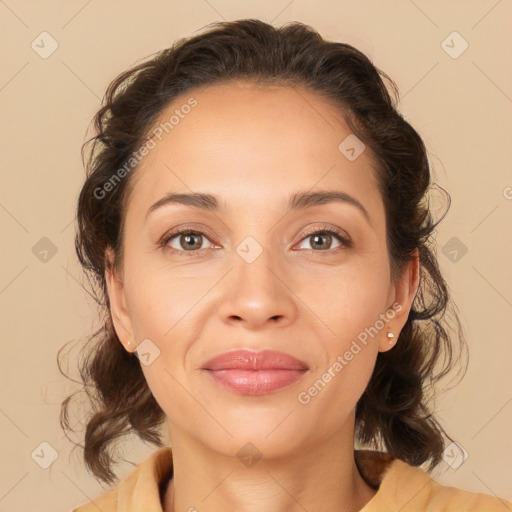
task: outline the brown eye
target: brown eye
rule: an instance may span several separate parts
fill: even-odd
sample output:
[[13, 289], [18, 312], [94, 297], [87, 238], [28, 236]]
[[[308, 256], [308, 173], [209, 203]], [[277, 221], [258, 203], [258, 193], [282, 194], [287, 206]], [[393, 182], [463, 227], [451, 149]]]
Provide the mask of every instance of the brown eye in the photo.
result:
[[[317, 251], [327, 251], [337, 249], [343, 246], [347, 247], [351, 246], [349, 240], [340, 233], [330, 229], [321, 229], [310, 233], [305, 237], [302, 240], [310, 239], [309, 247], [303, 247], [301, 242], [301, 249], [309, 249]], [[333, 247], [333, 243], [337, 241], [339, 243]]]
[[170, 235], [163, 241], [163, 245], [168, 246], [175, 251], [186, 252], [191, 252], [198, 251], [204, 248], [203, 245], [204, 240], [208, 240], [204, 233], [188, 230], [182, 232], [174, 233]]
[[201, 248], [202, 244], [202, 235], [196, 234], [187, 234], [183, 235], [179, 235], [178, 239], [181, 247], [185, 249], [197, 250]]
[[310, 235], [311, 240], [310, 244], [313, 249], [318, 249], [323, 250], [330, 249], [333, 242], [333, 237], [329, 234], [316, 233], [318, 234]]

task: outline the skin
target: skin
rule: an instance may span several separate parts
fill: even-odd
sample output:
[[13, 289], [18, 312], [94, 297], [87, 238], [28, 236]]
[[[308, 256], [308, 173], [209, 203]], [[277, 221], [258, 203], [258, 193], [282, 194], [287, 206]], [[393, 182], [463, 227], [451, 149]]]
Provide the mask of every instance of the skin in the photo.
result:
[[[234, 82], [189, 91], [166, 108], [160, 119], [165, 120], [192, 95], [199, 103], [147, 156], [133, 177], [135, 186], [127, 201], [123, 262], [119, 272], [106, 271], [112, 316], [119, 339], [128, 352], [148, 338], [161, 352], [149, 366], [141, 365], [151, 391], [167, 416], [175, 472], [162, 503], [165, 511], [207, 510], [224, 511], [359, 511], [377, 492], [365, 483], [354, 462], [354, 410], [370, 378], [378, 352], [393, 349], [386, 335], [391, 330], [397, 337], [407, 318], [418, 284], [418, 253], [394, 283], [391, 278], [387, 250], [384, 206], [377, 187], [373, 157], [368, 147], [355, 161], [349, 161], [337, 147], [352, 132], [335, 106], [314, 92], [296, 88]], [[241, 396], [217, 385], [201, 368], [208, 358], [238, 348], [281, 350], [307, 363], [309, 370], [300, 381], [263, 396]], [[306, 406], [296, 398], [318, 380], [364, 329], [373, 325], [396, 302], [403, 307]], [[357, 199], [368, 212], [369, 220], [350, 203], [332, 202], [288, 213], [287, 198], [297, 191], [341, 190]], [[189, 193], [193, 191], [218, 195], [220, 208], [216, 213], [180, 204], [166, 204], [145, 217], [150, 207], [167, 193]], [[183, 235], [178, 235], [163, 248], [157, 242], [174, 227], [187, 226], [205, 233], [191, 240], [200, 249], [191, 255]], [[249, 264], [235, 250], [250, 235], [263, 250], [256, 260]], [[316, 240], [306, 232], [313, 229], [338, 228], [351, 238], [350, 248], [334, 237]], [[235, 454], [250, 441], [263, 456], [255, 465], [247, 468]]]

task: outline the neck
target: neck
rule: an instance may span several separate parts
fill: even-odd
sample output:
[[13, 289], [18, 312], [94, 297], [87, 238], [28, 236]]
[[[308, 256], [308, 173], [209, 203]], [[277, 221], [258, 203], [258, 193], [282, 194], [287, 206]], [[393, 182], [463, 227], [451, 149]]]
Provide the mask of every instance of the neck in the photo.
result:
[[268, 512], [318, 512], [328, 510], [340, 512], [359, 512], [376, 493], [362, 478], [355, 463], [353, 437], [347, 442], [341, 443], [342, 437], [341, 433], [319, 445], [313, 446], [309, 449], [270, 458], [264, 457], [248, 468], [236, 456], [226, 456], [197, 445], [191, 439], [174, 439], [172, 443], [174, 472], [166, 491], [163, 502], [164, 512], [201, 510], [205, 508], [212, 511], [235, 511], [254, 512], [264, 510]]

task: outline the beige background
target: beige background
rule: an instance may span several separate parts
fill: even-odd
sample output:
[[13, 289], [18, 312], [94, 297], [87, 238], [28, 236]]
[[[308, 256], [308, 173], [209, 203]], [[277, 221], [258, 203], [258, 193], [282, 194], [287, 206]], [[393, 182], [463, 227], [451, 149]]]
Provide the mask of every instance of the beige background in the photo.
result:
[[[2, 242], [0, 285], [1, 324], [0, 455], [0, 511], [66, 511], [106, 491], [83, 469], [79, 449], [70, 454], [72, 445], [61, 432], [58, 420], [61, 399], [74, 387], [60, 375], [56, 366], [56, 351], [67, 342], [85, 336], [95, 324], [95, 307], [80, 286], [82, 275], [73, 250], [73, 224], [75, 200], [83, 178], [79, 149], [90, 121], [108, 84], [116, 75], [139, 60], [214, 21], [254, 17], [279, 25], [293, 19], [309, 23], [327, 38], [347, 42], [362, 50], [397, 82], [402, 95], [401, 110], [422, 135], [430, 151], [438, 182], [452, 194], [452, 209], [438, 231], [439, 258], [460, 309], [471, 353], [466, 379], [438, 400], [439, 414], [447, 430], [470, 455], [457, 470], [443, 461], [434, 476], [442, 483], [512, 499], [512, 409], [510, 316], [512, 312], [511, 233], [512, 185], [510, 139], [512, 131], [512, 74], [508, 54], [512, 46], [511, 1], [323, 1], [287, 0], [251, 1], [217, 0], [120, 2], [85, 0], [37, 2], [4, 0], [0, 1], [2, 74], [0, 79], [2, 187], [0, 193], [0, 215]], [[45, 30], [59, 43], [56, 51], [44, 60], [30, 45]], [[444, 51], [442, 41], [456, 30], [470, 46], [456, 59]], [[155, 448], [134, 440], [126, 443], [126, 456], [136, 465]], [[31, 456], [35, 448], [47, 458], [50, 448], [41, 442], [48, 442], [59, 455], [49, 469], [42, 469]], [[45, 236], [58, 249], [44, 258]], [[122, 478], [134, 467], [126, 463], [118, 468]], [[448, 39], [453, 52], [461, 49], [462, 41]]]

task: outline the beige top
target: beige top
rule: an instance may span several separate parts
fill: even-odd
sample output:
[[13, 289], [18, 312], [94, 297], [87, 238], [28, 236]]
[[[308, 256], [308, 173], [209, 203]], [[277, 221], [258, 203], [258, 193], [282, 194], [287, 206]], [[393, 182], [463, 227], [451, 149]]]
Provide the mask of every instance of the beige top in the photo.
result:
[[[365, 480], [378, 491], [360, 512], [499, 512], [512, 511], [512, 503], [503, 499], [482, 493], [474, 493], [437, 483], [422, 469], [410, 465], [398, 459], [394, 459], [385, 453], [366, 450], [355, 450], [355, 460], [360, 471]], [[162, 499], [167, 482], [172, 475], [172, 456], [170, 447], [163, 447], [152, 453], [112, 490], [94, 500], [75, 509], [72, 512], [156, 512], [163, 512]]]

